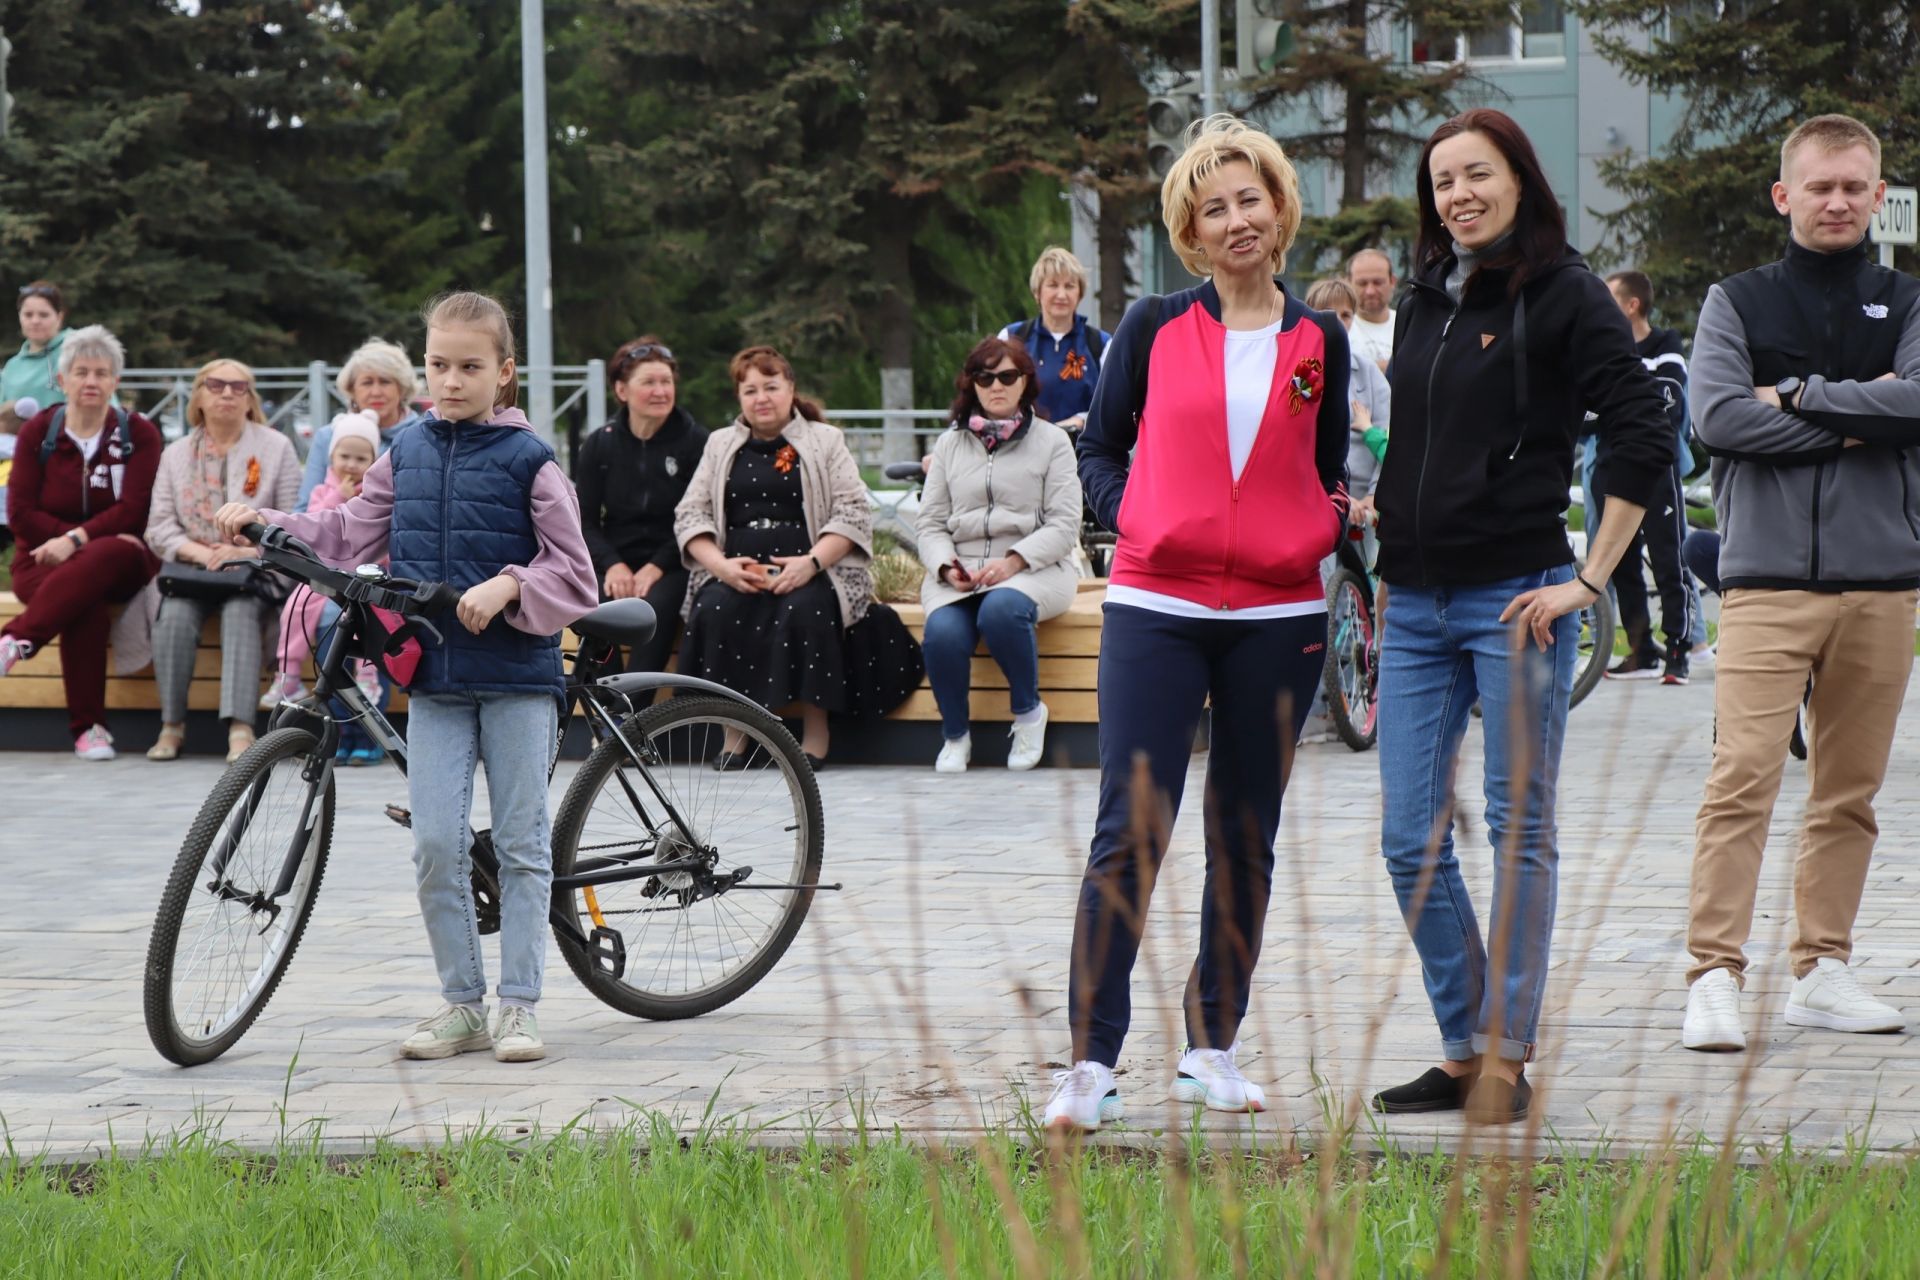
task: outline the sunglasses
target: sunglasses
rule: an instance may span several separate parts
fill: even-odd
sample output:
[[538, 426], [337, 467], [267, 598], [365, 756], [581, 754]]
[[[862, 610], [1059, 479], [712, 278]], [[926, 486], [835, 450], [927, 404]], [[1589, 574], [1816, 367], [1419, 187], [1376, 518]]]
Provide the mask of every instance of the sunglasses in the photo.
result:
[[984, 387], [996, 383], [1005, 387], [1013, 387], [1024, 378], [1025, 374], [1016, 369], [998, 371], [978, 372], [971, 375], [971, 380], [976, 387]]
[[57, 297], [55, 290], [48, 286], [42, 285], [29, 285], [20, 287], [18, 291], [18, 296], [23, 299], [31, 297], [38, 297], [52, 301]]
[[224, 379], [209, 376], [203, 379], [202, 385], [209, 394], [217, 397], [231, 393], [238, 396], [248, 395], [252, 389], [252, 384], [246, 379]]

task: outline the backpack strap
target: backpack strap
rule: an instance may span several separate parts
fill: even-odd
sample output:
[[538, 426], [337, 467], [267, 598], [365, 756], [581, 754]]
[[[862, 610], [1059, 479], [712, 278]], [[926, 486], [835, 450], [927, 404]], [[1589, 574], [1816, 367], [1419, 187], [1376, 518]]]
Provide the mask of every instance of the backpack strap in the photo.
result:
[[1034, 328], [1035, 320], [1030, 318], [1014, 323], [1009, 329], [1010, 336], [1023, 344], [1027, 342]]
[[1093, 362], [1098, 364], [1102, 359], [1106, 343], [1101, 330], [1093, 322], [1089, 321], [1087, 327], [1087, 345]]
[[[50, 460], [64, 426], [66, 407], [64, 403], [56, 407], [54, 415], [40, 444], [39, 461], [43, 470]], [[123, 457], [130, 456], [134, 450], [129, 413], [117, 405], [110, 409], [119, 439]]]

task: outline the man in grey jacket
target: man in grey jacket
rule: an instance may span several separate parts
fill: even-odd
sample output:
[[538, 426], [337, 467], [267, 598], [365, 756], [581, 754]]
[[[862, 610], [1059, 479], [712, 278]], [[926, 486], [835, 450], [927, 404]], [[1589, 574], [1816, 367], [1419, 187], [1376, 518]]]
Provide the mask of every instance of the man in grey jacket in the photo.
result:
[[1800, 125], [1784, 143], [1773, 203], [1790, 220], [1792, 239], [1782, 260], [1714, 285], [1700, 313], [1690, 377], [1695, 432], [1710, 453], [1721, 544], [1719, 566], [1723, 594], [1716, 696], [1717, 737], [1712, 767], [1697, 819], [1688, 940], [1693, 960], [1682, 1044], [1701, 1051], [1745, 1048], [1738, 1001], [1761, 861], [1796, 711], [1810, 681], [1811, 786], [1794, 877], [1793, 987], [1785, 1014], [1789, 1024], [1855, 1032], [1901, 1031], [1905, 1016], [1865, 991], [1850, 968], [1852, 933], [1877, 833], [1873, 801], [1883, 781], [1914, 656], [1916, 587], [1920, 587], [1920, 282], [1872, 263], [1864, 234], [1884, 195], [1878, 138], [1849, 116], [1821, 116]]

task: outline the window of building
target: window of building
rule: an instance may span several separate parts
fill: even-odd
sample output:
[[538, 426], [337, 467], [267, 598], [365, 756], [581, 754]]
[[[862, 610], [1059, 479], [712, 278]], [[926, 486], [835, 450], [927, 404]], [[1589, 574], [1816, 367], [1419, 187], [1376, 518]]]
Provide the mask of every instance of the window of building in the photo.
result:
[[1410, 61], [1417, 63], [1449, 63], [1461, 61], [1509, 61], [1565, 58], [1567, 45], [1565, 13], [1562, 0], [1527, 0], [1519, 25], [1500, 25], [1467, 32], [1434, 28], [1421, 23], [1411, 32]]

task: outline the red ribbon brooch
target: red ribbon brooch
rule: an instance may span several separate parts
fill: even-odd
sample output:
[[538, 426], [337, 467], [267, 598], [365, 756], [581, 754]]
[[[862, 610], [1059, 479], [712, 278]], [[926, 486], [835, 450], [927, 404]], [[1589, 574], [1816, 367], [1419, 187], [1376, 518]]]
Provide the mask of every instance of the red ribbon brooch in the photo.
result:
[[1319, 401], [1324, 389], [1324, 364], [1317, 358], [1305, 358], [1299, 362], [1290, 380], [1287, 394], [1290, 407], [1293, 412], [1300, 412], [1306, 405]]
[[243, 489], [244, 496], [251, 497], [256, 496], [260, 487], [262, 477], [261, 466], [256, 456], [248, 460]]
[[798, 460], [798, 453], [791, 444], [785, 444], [776, 454], [773, 460], [773, 465], [777, 471], [784, 475], [792, 471]]

